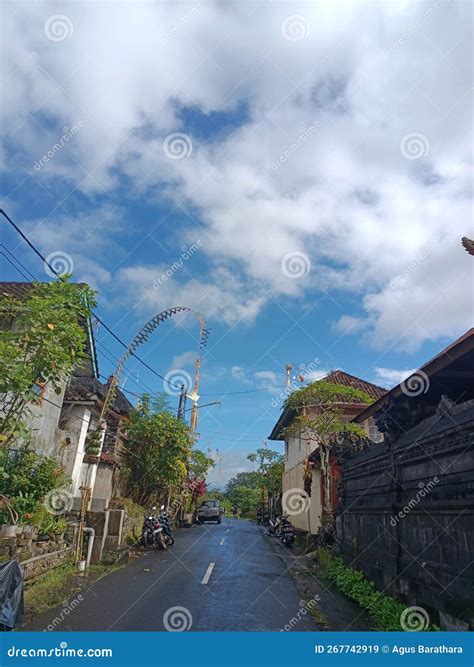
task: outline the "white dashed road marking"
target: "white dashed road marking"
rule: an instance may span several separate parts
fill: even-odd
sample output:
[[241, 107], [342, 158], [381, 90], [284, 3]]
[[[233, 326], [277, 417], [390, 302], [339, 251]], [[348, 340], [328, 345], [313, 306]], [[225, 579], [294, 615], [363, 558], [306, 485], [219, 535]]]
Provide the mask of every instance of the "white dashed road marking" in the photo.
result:
[[221, 546], [223, 546], [225, 539], [226, 538], [222, 538], [219, 544]]
[[203, 584], [207, 584], [209, 580], [215, 565], [216, 564], [211, 562], [208, 567], [206, 572], [201, 583]]

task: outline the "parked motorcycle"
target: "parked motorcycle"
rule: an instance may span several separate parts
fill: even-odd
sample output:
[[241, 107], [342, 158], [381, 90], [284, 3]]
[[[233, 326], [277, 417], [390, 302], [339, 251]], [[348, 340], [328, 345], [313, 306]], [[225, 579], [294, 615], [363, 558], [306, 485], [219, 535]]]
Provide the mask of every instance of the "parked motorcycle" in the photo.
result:
[[164, 511], [165, 507], [163, 504], [160, 509], [160, 514], [158, 519], [163, 529], [164, 538], [168, 546], [172, 546], [174, 544], [174, 540], [171, 527], [171, 522], [166, 511]]
[[153, 515], [151, 515], [145, 518], [142, 530], [142, 542], [146, 549], [155, 546], [163, 550], [167, 549], [168, 544], [163, 531], [163, 527], [159, 520]]
[[281, 535], [281, 521], [280, 517], [276, 516], [272, 516], [274, 517], [270, 517], [268, 525], [268, 532], [267, 530], [268, 535], [272, 535], [278, 537], [282, 536]]
[[280, 538], [283, 544], [291, 549], [295, 539], [294, 528], [290, 521], [286, 517], [282, 517], [280, 528]]

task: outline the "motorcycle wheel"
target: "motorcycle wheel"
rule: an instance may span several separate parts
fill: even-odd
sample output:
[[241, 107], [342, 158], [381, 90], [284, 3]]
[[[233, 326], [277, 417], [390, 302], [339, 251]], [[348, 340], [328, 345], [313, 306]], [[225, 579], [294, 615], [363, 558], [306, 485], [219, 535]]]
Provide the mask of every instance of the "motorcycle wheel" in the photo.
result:
[[162, 532], [160, 532], [156, 538], [158, 548], [161, 550], [166, 550], [167, 548], [167, 544]]
[[175, 541], [173, 537], [170, 535], [166, 535], [165, 537], [166, 543], [167, 541], [168, 546], [172, 546], [173, 545]]
[[148, 532], [145, 532], [142, 537], [142, 541], [145, 548], [148, 548], [150, 545], [148, 537]]

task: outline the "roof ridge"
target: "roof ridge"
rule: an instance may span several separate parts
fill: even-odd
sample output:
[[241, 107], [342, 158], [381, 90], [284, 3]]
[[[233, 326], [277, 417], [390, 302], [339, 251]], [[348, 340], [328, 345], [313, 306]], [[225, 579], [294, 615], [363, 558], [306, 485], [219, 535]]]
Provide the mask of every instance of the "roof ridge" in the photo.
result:
[[329, 374], [325, 377], [328, 378], [331, 374], [336, 373], [340, 373], [356, 380], [365, 384], [370, 385], [379, 389], [386, 391], [386, 388], [382, 387], [381, 386], [369, 381], [354, 375], [345, 371], [341, 369], [334, 369], [336, 370], [331, 370]]

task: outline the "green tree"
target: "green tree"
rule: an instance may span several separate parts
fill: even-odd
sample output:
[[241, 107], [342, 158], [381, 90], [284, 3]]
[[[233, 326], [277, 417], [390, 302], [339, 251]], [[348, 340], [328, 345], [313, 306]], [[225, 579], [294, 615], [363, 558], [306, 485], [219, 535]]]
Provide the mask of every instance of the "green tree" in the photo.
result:
[[260, 490], [257, 488], [250, 488], [245, 486], [235, 485], [228, 494], [226, 494], [232, 506], [235, 506], [239, 508], [242, 516], [247, 517], [254, 517], [260, 501]]
[[226, 488], [226, 492], [230, 493], [234, 487], [239, 486], [244, 486], [250, 488], [258, 488], [260, 485], [260, 478], [258, 473], [254, 471], [248, 472], [242, 472], [238, 473], [227, 482]]
[[214, 460], [206, 455], [206, 454], [197, 448], [193, 447], [191, 451], [189, 463], [189, 475], [191, 478], [204, 479], [211, 468], [215, 466]]
[[34, 283], [27, 299], [21, 300], [6, 294], [0, 296], [0, 391], [3, 414], [0, 418], [0, 443], [9, 443], [16, 439], [28, 440], [29, 430], [25, 420], [29, 412], [29, 405], [38, 400], [38, 392], [44, 386], [60, 395], [64, 380], [86, 357], [86, 333], [84, 323], [89, 317], [95, 304], [94, 294], [87, 285], [71, 284], [67, 277], [59, 281], [48, 283]]
[[283, 473], [284, 459], [283, 455], [276, 451], [265, 447], [256, 450], [256, 452], [250, 454], [246, 457], [250, 461], [257, 464], [257, 473], [259, 477], [259, 483], [268, 493], [272, 495], [280, 491], [282, 482], [281, 478]]
[[128, 494], [134, 501], [142, 505], [155, 503], [178, 491], [186, 478], [191, 454], [191, 444], [189, 431], [187, 425], [166, 411], [156, 412], [151, 405], [148, 397], [144, 395], [140, 408], [130, 414], [126, 429], [128, 441], [125, 450], [126, 465], [124, 471], [127, 480]]
[[358, 403], [369, 404], [373, 400], [364, 392], [356, 388], [340, 385], [323, 380], [319, 380], [292, 393], [285, 402], [285, 406], [295, 410], [297, 414], [290, 426], [285, 429], [285, 436], [295, 436], [314, 441], [318, 447], [321, 469], [323, 474], [324, 498], [323, 511], [331, 526], [333, 520], [331, 504], [331, 472], [330, 465], [331, 453], [335, 446], [341, 447], [353, 442], [364, 436], [364, 428], [351, 422], [347, 422], [344, 413], [344, 404]]

